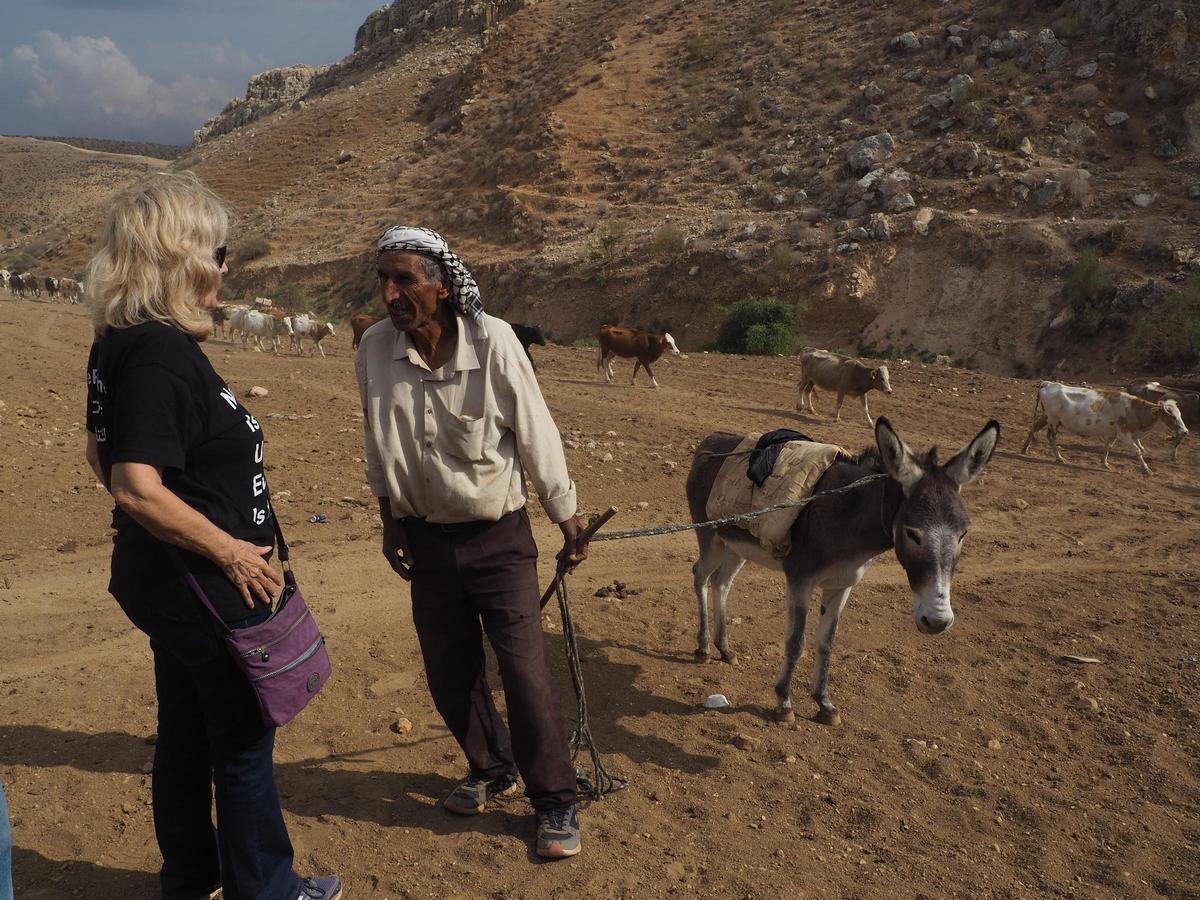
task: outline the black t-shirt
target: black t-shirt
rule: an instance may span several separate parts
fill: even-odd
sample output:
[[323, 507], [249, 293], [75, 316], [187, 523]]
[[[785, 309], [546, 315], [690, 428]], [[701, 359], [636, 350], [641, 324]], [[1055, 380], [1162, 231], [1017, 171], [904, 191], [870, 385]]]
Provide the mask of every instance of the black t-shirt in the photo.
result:
[[[173, 326], [152, 322], [121, 329], [110, 329], [91, 347], [87, 375], [88, 393], [87, 430], [96, 434], [100, 463], [107, 484], [115, 462], [145, 463], [162, 469], [163, 484], [189, 505], [234, 537], [262, 546], [275, 545], [273, 523], [263, 464], [263, 435], [258, 422], [241, 404], [215, 371], [195, 340]], [[149, 618], [199, 622], [211, 619], [180, 576], [165, 546], [117, 506], [113, 512], [114, 544], [110, 590], [135, 622]], [[212, 561], [178, 549], [187, 569], [192, 572], [223, 618], [235, 622], [251, 614], [234, 585]]]

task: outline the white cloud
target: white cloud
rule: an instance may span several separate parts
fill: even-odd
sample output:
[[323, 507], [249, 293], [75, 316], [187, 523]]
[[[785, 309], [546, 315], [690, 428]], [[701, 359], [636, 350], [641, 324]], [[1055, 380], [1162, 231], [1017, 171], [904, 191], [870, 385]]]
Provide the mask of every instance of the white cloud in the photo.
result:
[[[31, 44], [18, 46], [5, 58], [0, 58], [0, 81], [5, 85], [0, 95], [0, 128], [10, 133], [43, 133], [185, 143], [190, 141], [192, 130], [221, 109], [232, 94], [241, 92], [235, 81], [187, 75], [165, 85], [143, 74], [111, 38], [83, 36], [64, 37], [50, 31], [40, 31]], [[252, 57], [225, 41], [214, 49], [212, 63], [217, 71], [238, 70], [239, 77]]]

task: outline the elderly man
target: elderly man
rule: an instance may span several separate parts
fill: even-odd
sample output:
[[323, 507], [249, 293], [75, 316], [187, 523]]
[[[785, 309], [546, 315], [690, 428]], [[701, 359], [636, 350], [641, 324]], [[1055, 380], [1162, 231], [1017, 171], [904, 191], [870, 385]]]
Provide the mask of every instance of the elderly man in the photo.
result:
[[[542, 637], [535, 545], [526, 508], [525, 476], [531, 480], [549, 518], [560, 526], [565, 542], [560, 556], [572, 570], [588, 553], [575, 517], [576, 497], [559, 436], [524, 350], [508, 324], [484, 313], [475, 279], [439, 235], [424, 228], [392, 227], [376, 245], [380, 293], [389, 315], [364, 333], [355, 361], [363, 408], [368, 482], [379, 501], [385, 557], [395, 572], [411, 584], [412, 612], [434, 704], [465, 753], [470, 775], [444, 799], [445, 809], [460, 814], [480, 814], [494, 796], [514, 794], [518, 770], [537, 817], [537, 853], [554, 859], [580, 852], [576, 783]], [[494, 705], [486, 676], [481, 633], [486, 633], [498, 660], [512, 736]]]

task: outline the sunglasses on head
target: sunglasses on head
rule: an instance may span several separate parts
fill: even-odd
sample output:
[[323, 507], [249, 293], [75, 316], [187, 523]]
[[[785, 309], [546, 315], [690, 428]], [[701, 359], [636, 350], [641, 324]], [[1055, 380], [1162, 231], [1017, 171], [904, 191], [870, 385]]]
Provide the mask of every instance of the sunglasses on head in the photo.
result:
[[221, 245], [215, 249], [213, 256], [216, 265], [219, 269], [224, 264], [227, 254], [227, 245]]

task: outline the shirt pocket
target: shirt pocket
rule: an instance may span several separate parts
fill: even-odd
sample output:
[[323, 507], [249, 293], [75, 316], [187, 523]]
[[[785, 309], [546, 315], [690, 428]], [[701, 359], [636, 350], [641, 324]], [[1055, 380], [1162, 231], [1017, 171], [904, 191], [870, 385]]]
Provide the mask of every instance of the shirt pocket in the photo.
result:
[[484, 459], [485, 439], [485, 422], [483, 417], [456, 416], [452, 414], [447, 417], [444, 434], [446, 451], [452, 456], [467, 461], [475, 462]]

